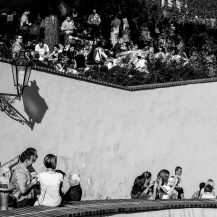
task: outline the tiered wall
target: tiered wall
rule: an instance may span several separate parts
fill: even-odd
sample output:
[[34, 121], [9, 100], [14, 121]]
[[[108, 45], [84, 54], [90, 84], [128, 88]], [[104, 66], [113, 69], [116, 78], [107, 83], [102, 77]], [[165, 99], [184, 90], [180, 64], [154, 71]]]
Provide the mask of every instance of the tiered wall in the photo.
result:
[[[19, 154], [27, 147], [32, 146], [38, 150], [39, 158], [34, 166], [40, 172], [43, 168], [43, 158], [48, 153], [55, 153], [58, 157], [58, 168], [72, 172], [77, 172], [81, 174], [84, 199], [130, 198], [130, 191], [135, 177], [146, 170], [151, 171], [154, 179], [159, 169], [168, 168], [173, 175], [174, 169], [177, 165], [183, 166], [183, 185], [186, 193], [186, 197], [190, 197], [197, 188], [199, 183], [210, 178], [217, 180], [217, 167], [215, 160], [217, 153], [217, 82], [139, 91], [129, 91], [73, 79], [44, 72], [33, 70], [29, 84], [24, 93], [23, 99], [16, 101], [11, 105], [27, 119], [29, 114], [35, 122], [32, 130], [26, 125], [22, 125], [9, 117], [4, 113], [0, 111], [0, 123], [1, 127], [0, 134], [1, 145], [0, 160], [3, 163]], [[12, 78], [10, 65], [6, 63], [0, 63], [0, 92], [7, 93], [15, 93], [15, 89], [12, 84]]]

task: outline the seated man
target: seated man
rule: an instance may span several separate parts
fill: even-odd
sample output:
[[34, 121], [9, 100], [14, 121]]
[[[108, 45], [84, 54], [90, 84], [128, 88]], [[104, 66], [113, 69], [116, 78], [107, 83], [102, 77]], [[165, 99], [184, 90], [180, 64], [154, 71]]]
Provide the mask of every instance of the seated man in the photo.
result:
[[33, 154], [30, 149], [29, 151], [27, 148], [27, 150], [23, 152], [20, 156], [20, 162], [19, 164], [14, 171], [13, 175], [12, 176], [12, 183], [14, 183], [16, 187], [12, 194], [15, 197], [17, 201], [16, 206], [17, 208], [21, 207], [30, 206], [34, 204], [34, 193], [33, 188], [37, 183], [37, 179], [32, 177], [31, 173], [30, 173], [29, 169], [35, 161], [36, 160], [35, 153]]
[[75, 173], [73, 174], [69, 177], [70, 187], [68, 191], [67, 191], [63, 197], [63, 201], [65, 202], [76, 201], [80, 201], [82, 196], [82, 190], [80, 184], [80, 176], [77, 174]]
[[16, 41], [13, 43], [12, 48], [12, 56], [13, 58], [18, 56], [20, 52], [21, 48], [22, 50], [22, 45], [23, 37], [21, 35], [17, 35], [15, 38]]
[[67, 35], [72, 34], [75, 28], [74, 22], [69, 15], [68, 17], [67, 15], [65, 22], [64, 20], [61, 26], [61, 31], [66, 35], [64, 36], [69, 36]]
[[39, 60], [42, 61], [43, 61], [48, 58], [50, 51], [48, 45], [45, 44], [43, 40], [38, 41], [40, 42], [35, 46], [35, 51], [39, 53]]

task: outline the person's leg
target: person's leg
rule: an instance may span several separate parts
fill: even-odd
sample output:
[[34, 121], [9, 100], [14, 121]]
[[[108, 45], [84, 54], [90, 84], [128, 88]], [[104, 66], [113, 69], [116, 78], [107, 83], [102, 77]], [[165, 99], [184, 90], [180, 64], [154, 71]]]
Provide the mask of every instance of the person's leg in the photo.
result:
[[32, 199], [25, 199], [16, 203], [16, 208], [20, 208], [24, 207], [33, 206], [34, 204], [34, 200]]
[[16, 208], [16, 198], [13, 196], [9, 194], [8, 201], [8, 207]]

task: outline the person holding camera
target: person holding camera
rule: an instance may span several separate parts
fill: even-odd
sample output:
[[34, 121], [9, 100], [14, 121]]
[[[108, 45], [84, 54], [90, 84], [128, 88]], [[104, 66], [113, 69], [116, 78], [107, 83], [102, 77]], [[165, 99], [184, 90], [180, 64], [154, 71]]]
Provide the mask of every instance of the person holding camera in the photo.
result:
[[38, 181], [36, 177], [33, 178], [29, 169], [36, 160], [35, 154], [33, 154], [30, 150], [26, 149], [20, 156], [20, 162], [19, 164], [14, 171], [12, 177], [12, 182], [16, 187], [12, 193], [13, 197], [16, 199], [16, 203], [14, 206], [17, 208], [29, 206], [32, 206], [34, 203], [34, 192], [33, 188], [37, 183]]
[[150, 200], [162, 199], [163, 197], [168, 191], [165, 186], [168, 182], [169, 176], [170, 174], [168, 170], [164, 169], [163, 169], [158, 173], [157, 178], [158, 179], [154, 182], [154, 186], [152, 191], [152, 195], [149, 197], [149, 201]]

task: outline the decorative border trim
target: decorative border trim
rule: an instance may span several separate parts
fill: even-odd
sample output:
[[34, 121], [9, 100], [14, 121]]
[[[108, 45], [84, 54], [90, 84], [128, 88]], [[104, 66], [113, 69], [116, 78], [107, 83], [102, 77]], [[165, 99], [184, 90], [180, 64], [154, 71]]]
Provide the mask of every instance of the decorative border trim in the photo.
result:
[[193, 84], [208, 83], [213, 82], [217, 82], [217, 77], [211, 77], [213, 78], [198, 79], [192, 80], [180, 81], [172, 82], [162, 83], [150, 84], [135, 86], [128, 86], [129, 90], [132, 91], [137, 91], [153, 89], [162, 88], [166, 88], [180, 86]]
[[100, 80], [94, 79], [89, 78], [82, 75], [78, 75], [70, 73], [61, 72], [54, 70], [56, 69], [51, 69], [46, 67], [36, 66], [38, 67], [33, 67], [34, 70], [41, 71], [52, 74], [65, 77], [74, 79], [84, 81], [91, 83], [98, 84], [104, 86], [106, 86], [119, 89], [130, 91], [129, 87], [127, 87], [119, 85], [104, 81]]
[[25, 208], [19, 209], [15, 209], [8, 211], [0, 211], [0, 216], [4, 217], [9, 216], [42, 216], [40, 215], [47, 216], [59, 217], [82, 216], [105, 215], [110, 215], [121, 214], [125, 213], [129, 214], [143, 212], [145, 217], [145, 212], [151, 212], [164, 210], [177, 209], [199, 208], [203, 208], [210, 209], [208, 208], [217, 209], [217, 202], [210, 200], [194, 200], [190, 199], [176, 200], [162, 200], [152, 201], [124, 199], [116, 200], [105, 200], [79, 201], [81, 202], [74, 201], [71, 203], [69, 203], [62, 207], [44, 207], [36, 206]]
[[[40, 71], [41, 71], [55, 75], [61, 76], [74, 79], [96, 84], [109, 87], [120, 89], [128, 91], [137, 91], [155, 89], [162, 88], [166, 88], [180, 86], [193, 84], [208, 83], [213, 82], [217, 82], [217, 77], [208, 78], [182, 81], [170, 82], [164, 83], [148, 84], [136, 86], [125, 86], [119, 85], [104, 81], [96, 79], [92, 79], [84, 76], [82, 75], [78, 75], [69, 73], [61, 72], [57, 71], [57, 70], [46, 67], [41, 66], [37, 66], [32, 68], [35, 70]], [[0, 57], [0, 62], [11, 63], [11, 61], [13, 60], [2, 57]]]

